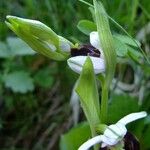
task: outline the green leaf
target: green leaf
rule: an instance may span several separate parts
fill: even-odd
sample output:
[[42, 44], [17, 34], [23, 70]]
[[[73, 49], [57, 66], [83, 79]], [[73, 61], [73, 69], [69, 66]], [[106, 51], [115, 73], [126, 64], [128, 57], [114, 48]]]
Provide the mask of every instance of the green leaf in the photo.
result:
[[1, 71], [0, 74], [0, 86], [2, 82], [3, 80], [3, 76]]
[[28, 55], [32, 55], [36, 53], [24, 42], [20, 39], [15, 37], [8, 37], [7, 40], [8, 46], [10, 49], [13, 56], [22, 55], [20, 56]]
[[100, 123], [99, 115], [100, 113], [100, 108], [98, 92], [95, 76], [93, 69], [93, 66], [90, 57], [87, 57], [86, 61], [83, 67], [82, 72], [79, 78], [77, 85], [76, 91], [80, 98], [81, 104], [85, 114], [88, 120], [91, 127], [91, 130], [96, 125]]
[[149, 135], [150, 131], [150, 116], [149, 114], [146, 118], [142, 119], [132, 123], [132, 124], [129, 125], [129, 130], [131, 130], [134, 135], [139, 139], [140, 143], [142, 149], [146, 150], [150, 148], [150, 143], [149, 141], [150, 137], [150, 133]]
[[0, 58], [8, 58], [12, 56], [11, 53], [11, 52], [6, 43], [0, 41]]
[[114, 39], [115, 48], [117, 55], [121, 57], [125, 57], [127, 55], [128, 51], [126, 44], [125, 44], [121, 41], [115, 37], [114, 38]]
[[[116, 51], [118, 56], [123, 57], [128, 56], [132, 59], [137, 62], [140, 60], [138, 59], [143, 57], [143, 56], [142, 54], [137, 47], [134, 46], [136, 46], [132, 39], [130, 38], [126, 38], [129, 39], [125, 41], [123, 38], [121, 39], [121, 36], [123, 36], [118, 34], [117, 37], [116, 35], [117, 34], [113, 35], [114, 42]], [[119, 35], [120, 38], [118, 38], [118, 35]]]
[[[124, 43], [132, 46], [137, 47], [141, 45], [139, 41], [135, 40], [136, 42], [136, 43], [132, 40], [134, 39], [132, 39], [128, 36], [119, 34], [114, 34], [113, 36]], [[137, 42], [138, 46], [136, 45]]]
[[142, 53], [138, 51], [139, 50], [132, 48], [134, 47], [128, 46], [127, 45], [128, 49], [128, 56], [134, 61], [138, 63], [139, 63], [140, 58], [144, 57], [143, 56]]
[[87, 20], [83, 20], [79, 21], [79, 22], [77, 26], [78, 29], [85, 34], [88, 35], [93, 31], [97, 31], [97, 28], [95, 23], [91, 21]]
[[[141, 139], [142, 142], [145, 148], [146, 149], [150, 148], [150, 141], [149, 143], [150, 135], [150, 121], [149, 123], [145, 129], [144, 132], [141, 133], [143, 133]], [[143, 130], [142, 129], [142, 131], [143, 131]]]
[[0, 58], [7, 58], [16, 56], [21, 55], [21, 56], [28, 55], [32, 55], [36, 53], [24, 42], [20, 39], [15, 37], [8, 37], [6, 43], [2, 42], [0, 42]]
[[138, 100], [135, 98], [131, 97], [127, 95], [113, 95], [111, 99], [111, 102], [108, 108], [108, 122], [111, 124], [116, 122], [126, 115], [130, 114], [130, 113], [139, 111]]
[[87, 140], [89, 139], [91, 133], [90, 132], [90, 128], [88, 124], [89, 123], [82, 123], [78, 125], [74, 128], [73, 128], [67, 133], [61, 136], [60, 145], [60, 150], [77, 150], [81, 144], [82, 144]]
[[97, 29], [100, 41], [100, 45], [101, 45], [103, 50], [106, 64], [106, 85], [108, 89], [110, 85], [114, 76], [115, 69], [116, 63], [116, 53], [113, 38], [111, 33], [108, 19], [107, 14], [104, 7], [100, 1], [94, 0], [93, 0], [95, 12], [95, 16], [96, 20]]
[[150, 142], [149, 141], [150, 137], [150, 133], [149, 135], [150, 131], [150, 124], [146, 129], [143, 134], [143, 137], [141, 138], [142, 140], [143, 146], [144, 144], [145, 149], [150, 149]]
[[51, 70], [49, 68], [45, 68], [40, 70], [36, 73], [36, 74], [34, 78], [36, 83], [40, 86], [45, 88], [49, 88], [53, 85], [54, 81], [54, 79], [52, 75], [51, 74]]
[[5, 75], [4, 78], [4, 82], [6, 87], [11, 89], [13, 92], [26, 93], [29, 91], [33, 91], [34, 87], [32, 78], [31, 78], [27, 72], [21, 71], [16, 71]]
[[150, 75], [150, 68], [148, 64], [143, 64], [141, 67], [144, 72], [145, 76], [149, 77]]

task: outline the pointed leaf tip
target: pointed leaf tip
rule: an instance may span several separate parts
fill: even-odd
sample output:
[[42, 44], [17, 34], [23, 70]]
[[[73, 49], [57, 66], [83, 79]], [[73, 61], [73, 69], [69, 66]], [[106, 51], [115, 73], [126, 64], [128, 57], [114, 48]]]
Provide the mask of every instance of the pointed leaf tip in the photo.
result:
[[[96, 124], [98, 124], [100, 122], [99, 115], [100, 110], [98, 109], [100, 108], [98, 92], [95, 76], [92, 62], [90, 58], [91, 57], [87, 57], [87, 58], [83, 66], [83, 68], [78, 81], [76, 91], [80, 98], [81, 104], [83, 108], [85, 114], [87, 118], [87, 119], [90, 123], [91, 128], [94, 128]], [[95, 132], [94, 130], [93, 132]]]

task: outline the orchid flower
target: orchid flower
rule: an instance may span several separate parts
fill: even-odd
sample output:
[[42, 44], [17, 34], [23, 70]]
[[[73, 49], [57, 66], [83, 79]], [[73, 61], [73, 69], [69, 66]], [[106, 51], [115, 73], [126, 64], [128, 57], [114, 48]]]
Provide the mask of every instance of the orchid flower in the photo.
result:
[[[97, 32], [92, 32], [90, 35], [90, 39], [91, 45], [85, 46], [85, 45], [80, 47], [80, 50], [73, 48], [74, 46], [71, 42], [64, 38], [58, 35], [50, 28], [44, 24], [39, 21], [35, 20], [25, 19], [14, 16], [7, 16], [6, 19], [6, 23], [9, 28], [13, 31], [22, 39], [34, 50], [52, 59], [57, 60], [64, 60], [69, 59], [68, 60], [68, 64], [72, 70], [73, 70], [78, 73], [80, 73], [87, 57], [89, 55], [92, 61], [94, 68], [95, 73], [97, 74], [105, 71], [105, 67], [103, 53], [102, 48], [101, 50], [98, 34]], [[68, 59], [71, 53], [72, 57]]]
[[77, 73], [79, 73], [80, 74], [82, 70], [84, 64], [86, 60], [87, 56], [89, 56], [93, 64], [94, 72], [96, 74], [103, 73], [105, 70], [105, 63], [104, 58], [103, 51], [100, 45], [99, 37], [98, 36], [98, 32], [91, 32], [90, 35], [90, 44], [92, 45], [82, 45], [82, 46], [78, 48], [80, 49], [74, 48], [72, 48], [71, 51], [71, 55], [72, 57], [67, 60], [68, 64], [71, 69]]
[[147, 116], [147, 114], [144, 110], [143, 112], [132, 113], [126, 116], [121, 119], [115, 124], [113, 124], [107, 127], [106, 130], [105, 130], [103, 135], [100, 135], [96, 136], [91, 139], [90, 139], [81, 145], [78, 150], [87, 150], [91, 147], [96, 144], [101, 143], [101, 147], [103, 148], [108, 146], [109, 147], [114, 146], [120, 142], [122, 141], [125, 136], [127, 132], [127, 130], [125, 126], [129, 123], [141, 118], [143, 118]]
[[[67, 60], [68, 64], [71, 69], [78, 73], [81, 73], [82, 69], [83, 66], [88, 55], [91, 59], [93, 64], [95, 74], [101, 73], [105, 71], [105, 66], [103, 52], [101, 48], [99, 39], [98, 34], [98, 32], [91, 32], [90, 37], [90, 39], [91, 45], [84, 45], [79, 48], [81, 49], [73, 48], [74, 46], [71, 42], [66, 39], [65, 38], [58, 35], [50, 28], [44, 24], [39, 21], [35, 20], [25, 19], [14, 16], [7, 16], [6, 18], [7, 20], [5, 21], [8, 27], [13, 31], [22, 39], [34, 50], [52, 59], [61, 61], [64, 60], [69, 59]], [[70, 56], [70, 53], [72, 57], [68, 59], [68, 57]]]

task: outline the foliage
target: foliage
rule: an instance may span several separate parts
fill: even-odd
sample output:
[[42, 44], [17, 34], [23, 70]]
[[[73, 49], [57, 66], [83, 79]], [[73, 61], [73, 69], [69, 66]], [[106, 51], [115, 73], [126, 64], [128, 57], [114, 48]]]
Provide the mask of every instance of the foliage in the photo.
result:
[[67, 133], [61, 137], [60, 146], [60, 150], [74, 150], [78, 149], [79, 146], [89, 138], [90, 134], [90, 129], [89, 125], [85, 122], [83, 123], [82, 123], [72, 129], [71, 129], [69, 133]]
[[4, 76], [4, 79], [5, 85], [7, 88], [11, 88], [13, 92], [27, 93], [25, 92], [29, 91], [33, 91], [34, 87], [33, 82], [29, 75], [30, 74], [25, 73], [27, 72], [20, 71], [16, 71], [16, 72], [11, 73]]
[[[39, 20], [54, 29], [54, 31], [60, 35], [64, 36], [75, 43], [88, 43], [88, 35], [92, 30], [96, 30], [95, 24], [91, 21], [95, 19], [90, 12], [93, 9], [88, 10], [88, 6], [76, 0], [58, 0], [54, 1], [50, 0], [46, 0], [32, 1], [28, 0], [22, 1], [13, 0], [2, 1], [0, 3], [0, 87], [0, 131], [1, 133], [0, 140], [1, 149], [8, 149], [12, 150], [23, 149], [43, 150], [48, 149], [58, 149], [59, 136], [70, 128], [72, 124], [71, 119], [71, 110], [69, 109], [69, 101], [71, 90], [76, 79], [76, 75], [67, 68], [65, 63], [58, 63], [51, 61], [44, 57], [37, 54], [28, 47], [24, 42], [17, 38], [9, 31], [4, 22], [7, 14], [14, 15], [26, 18], [35, 19]], [[111, 91], [110, 95], [113, 95], [110, 100], [109, 111], [109, 123], [112, 123], [128, 113], [141, 110], [145, 110], [150, 114], [150, 105], [149, 101], [150, 97], [149, 91], [150, 87], [150, 81], [149, 77], [150, 73], [149, 65], [142, 52], [134, 41], [129, 37], [112, 22], [110, 21], [115, 47], [118, 57], [118, 62], [115, 77], [111, 86]], [[150, 58], [149, 45], [150, 38], [150, 33], [147, 29], [150, 17], [149, 13], [150, 9], [149, 0], [140, 1], [136, 0], [130, 1], [118, 0], [112, 1], [106, 0], [102, 0], [108, 14], [126, 29], [130, 35], [134, 36], [139, 46], [141, 42], [142, 49], [146, 52], [146, 57]], [[89, 138], [89, 130], [88, 124], [84, 123], [64, 134], [61, 138], [61, 142], [60, 146], [62, 150], [66, 149], [75, 144], [77, 148], [81, 143], [74, 142], [74, 137], [80, 138], [84, 141]], [[150, 148], [149, 141], [150, 136], [149, 116], [145, 119], [137, 122], [128, 127], [131, 131], [135, 133], [141, 142], [145, 150]], [[81, 114], [80, 119], [84, 120]], [[93, 1], [87, 0], [88, 3]]]

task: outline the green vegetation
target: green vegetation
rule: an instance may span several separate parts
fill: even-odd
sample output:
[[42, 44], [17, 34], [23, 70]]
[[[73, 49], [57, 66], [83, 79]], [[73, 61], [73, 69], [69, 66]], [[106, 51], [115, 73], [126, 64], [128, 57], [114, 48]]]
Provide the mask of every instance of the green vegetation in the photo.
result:
[[[77, 79], [78, 75], [69, 69], [65, 62], [56, 62], [36, 53], [26, 44], [14, 35], [8, 28], [5, 23], [6, 15], [12, 15], [30, 19], [38, 20], [44, 23], [53, 29], [58, 34], [65, 37], [74, 43], [89, 43], [89, 33], [96, 28], [92, 21], [92, 9], [87, 10], [89, 6], [77, 0], [2, 0], [0, 2], [0, 149], [5, 150], [48, 150], [52, 149], [73, 150], [72, 145], [74, 136], [78, 139], [77, 131], [82, 130], [80, 134], [86, 137], [80, 137], [84, 142], [84, 138], [88, 138], [89, 131], [89, 127], [86, 123], [82, 123], [78, 128], [72, 129], [70, 133], [65, 134], [61, 138], [60, 149], [58, 143], [62, 134], [67, 132], [73, 126], [72, 113], [72, 107], [70, 107], [70, 97], [73, 86]], [[114, 123], [122, 117], [132, 112], [144, 110], [150, 114], [150, 63], [149, 65], [150, 57], [150, 9], [149, 0], [113, 0], [102, 0], [108, 15], [120, 24], [131, 36], [137, 40], [137, 44], [122, 30], [110, 19], [110, 25], [113, 36], [118, 59], [117, 67], [110, 94], [111, 96], [108, 114], [108, 123]], [[147, 118], [136, 122], [136, 129], [134, 123], [129, 126], [129, 130], [135, 133], [141, 142], [142, 146], [142, 150], [148, 150], [150, 146], [149, 140], [150, 136], [150, 115]], [[80, 112], [80, 122], [85, 120], [82, 112]], [[140, 43], [145, 56], [139, 47]], [[87, 0], [87, 2], [92, 3], [92, 0]], [[77, 147], [79, 143], [75, 141]]]

